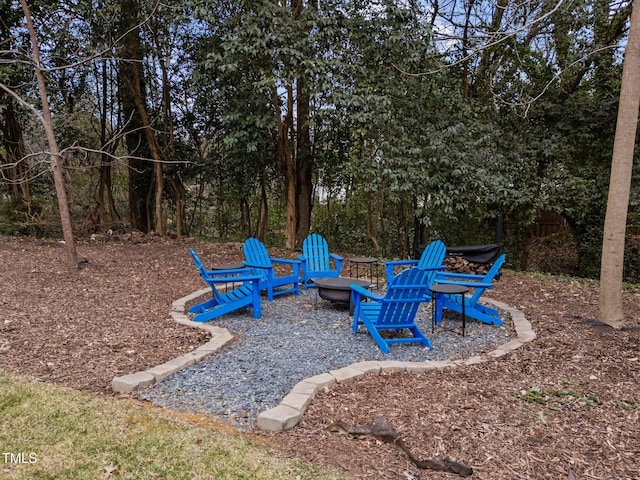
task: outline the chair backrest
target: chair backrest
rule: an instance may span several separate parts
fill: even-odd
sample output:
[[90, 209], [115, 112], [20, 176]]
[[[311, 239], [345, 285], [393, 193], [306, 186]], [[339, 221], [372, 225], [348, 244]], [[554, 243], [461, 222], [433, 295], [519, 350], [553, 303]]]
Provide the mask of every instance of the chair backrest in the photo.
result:
[[[483, 283], [492, 283], [499, 271], [505, 260], [507, 254], [501, 254], [496, 260], [491, 267], [484, 276], [481, 281]], [[477, 288], [474, 292], [470, 299], [471, 304], [475, 304], [484, 291], [484, 288]]]
[[195, 265], [198, 270], [202, 273], [206, 271], [206, 269], [203, 264], [199, 257], [196, 253], [192, 248], [189, 248], [190, 255], [192, 256]]
[[331, 269], [328, 243], [325, 238], [318, 234], [313, 233], [306, 237], [303, 242], [302, 249], [303, 255], [306, 259], [307, 267], [307, 271], [312, 271], [316, 272], [321, 271], [328, 271]]
[[386, 296], [381, 300], [382, 305], [377, 323], [386, 325], [403, 324], [414, 322], [415, 315], [421, 303], [425, 301], [428, 290], [427, 278], [431, 272], [416, 267], [404, 270], [393, 278], [387, 288]]
[[249, 237], [244, 243], [243, 247], [244, 255], [248, 263], [254, 266], [265, 268], [272, 267], [272, 263], [265, 245], [260, 241], [253, 237]]
[[501, 267], [505, 260], [506, 256], [506, 254], [501, 254], [496, 260], [488, 271], [485, 276], [485, 281], [492, 281], [497, 275]]
[[194, 250], [190, 247], [189, 252], [193, 259], [195, 265], [198, 270], [201, 277], [210, 287], [214, 296], [217, 298], [220, 303], [227, 303], [229, 301], [225, 295], [218, 291], [214, 283], [210, 282], [207, 282], [207, 271], [204, 265], [199, 257]]
[[440, 240], [435, 240], [428, 244], [424, 250], [419, 260], [417, 267], [422, 268], [437, 266], [442, 265], [446, 255], [446, 247], [444, 243]]

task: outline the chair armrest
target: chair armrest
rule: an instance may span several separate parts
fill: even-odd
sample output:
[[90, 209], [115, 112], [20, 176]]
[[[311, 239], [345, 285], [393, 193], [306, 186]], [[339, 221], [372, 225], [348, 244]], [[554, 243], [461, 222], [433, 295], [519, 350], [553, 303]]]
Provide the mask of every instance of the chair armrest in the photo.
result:
[[[430, 266], [422, 268], [419, 269], [423, 270], [430, 271], [444, 270], [448, 267], [445, 265], [440, 265], [438, 266]], [[443, 272], [444, 275], [447, 272]]]
[[274, 267], [272, 266], [267, 266], [263, 265], [253, 264], [247, 261], [242, 261], [242, 264], [246, 267], [251, 268], [266, 269], [270, 269]]
[[298, 264], [298, 265], [302, 262], [299, 260], [288, 259], [280, 258], [270, 258], [271, 261], [275, 263], [289, 264], [293, 265]]
[[396, 261], [388, 261], [384, 262], [385, 270], [385, 274], [388, 282], [390, 282], [394, 275], [394, 268], [397, 266], [418, 265], [418, 260], [398, 260]]
[[271, 258], [272, 263], [277, 263], [291, 266], [292, 270], [292, 275], [296, 277], [300, 276], [300, 269], [303, 261], [297, 260], [288, 259], [280, 258]]
[[465, 281], [452, 280], [440, 279], [436, 279], [435, 283], [440, 284], [462, 285], [471, 288], [478, 288], [491, 289], [494, 284], [481, 282]]
[[204, 277], [204, 281], [211, 283], [236, 283], [248, 281], [252, 282], [259, 281], [263, 279], [263, 277], [258, 275], [241, 275], [243, 276], [221, 277]]
[[[307, 264], [307, 257], [301, 254], [300, 253], [297, 257], [299, 263], [303, 273], [303, 276], [306, 280]], [[296, 269], [294, 265], [294, 274]]]
[[408, 259], [410, 260], [404, 260], [386, 261], [384, 262], [385, 266], [390, 265], [395, 266], [412, 265], [416, 265], [418, 264], [418, 260], [414, 260]]
[[383, 297], [377, 295], [361, 286], [354, 284], [353, 284], [349, 287], [353, 290], [351, 291], [357, 294], [357, 296], [361, 296], [367, 298], [371, 300], [382, 300]]
[[251, 274], [252, 270], [249, 268], [243, 268], [239, 269], [229, 269], [207, 270], [201, 271], [201, 275], [206, 275], [207, 278], [211, 278], [218, 277], [222, 275], [228, 276], [235, 275], [239, 276], [242, 275], [246, 276]]
[[329, 255], [330, 261], [331, 259], [334, 261], [335, 265], [335, 269], [339, 272], [341, 271], [344, 259], [342, 256], [336, 254], [330, 253]]
[[479, 281], [484, 279], [486, 276], [480, 275], [467, 273], [445, 272], [437, 273], [438, 277], [443, 277], [455, 279], [468, 280], [470, 281], [475, 280]]

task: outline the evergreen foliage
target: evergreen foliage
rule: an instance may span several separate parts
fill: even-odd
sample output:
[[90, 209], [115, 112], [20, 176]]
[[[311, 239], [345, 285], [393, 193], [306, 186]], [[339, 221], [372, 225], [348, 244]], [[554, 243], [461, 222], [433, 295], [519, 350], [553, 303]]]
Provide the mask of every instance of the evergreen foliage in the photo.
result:
[[[621, 47], [624, 43], [630, 9], [626, 2], [589, 0], [573, 2], [524, 1], [445, 2], [336, 0], [318, 2], [254, 0], [211, 2], [196, 0], [154, 2], [81, 0], [77, 2], [37, 2], [32, 9], [42, 39], [58, 139], [64, 151], [77, 233], [129, 228], [131, 189], [127, 182], [138, 180], [137, 200], [150, 217], [139, 219], [150, 231], [163, 225], [178, 234], [238, 240], [257, 235], [272, 244], [284, 244], [287, 209], [287, 173], [281, 155], [285, 147], [291, 154], [296, 190], [304, 188], [304, 171], [296, 172], [308, 154], [313, 192], [311, 211], [299, 206], [297, 222], [309, 215], [312, 229], [326, 236], [334, 249], [391, 258], [412, 256], [415, 245], [439, 238], [449, 245], [494, 243], [496, 216], [506, 215], [505, 247], [513, 266], [527, 268], [527, 251], [537, 217], [551, 211], [566, 219], [578, 247], [581, 274], [597, 276], [621, 71]], [[1, 171], [0, 232], [28, 233], [53, 191], [42, 158], [43, 134], [28, 121], [29, 105], [39, 109], [28, 65], [28, 48], [18, 5], [6, 1], [0, 8], [0, 167]], [[133, 63], [141, 65], [141, 100], [151, 125], [135, 124], [141, 106], [122, 94]], [[131, 49], [121, 28], [137, 17], [138, 59], [122, 56]], [[637, 167], [634, 172], [629, 223], [639, 225]], [[161, 163], [162, 182], [136, 169], [150, 160]], [[152, 127], [160, 158], [153, 158], [143, 129]], [[163, 219], [153, 215], [154, 194], [161, 189]], [[283, 130], [287, 114], [293, 123]]]

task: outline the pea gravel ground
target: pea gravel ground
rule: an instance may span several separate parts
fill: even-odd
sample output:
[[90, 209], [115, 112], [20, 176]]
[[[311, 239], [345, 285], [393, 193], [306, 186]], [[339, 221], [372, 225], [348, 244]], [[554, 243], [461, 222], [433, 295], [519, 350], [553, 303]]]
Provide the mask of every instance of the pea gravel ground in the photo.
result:
[[243, 431], [250, 430], [255, 426], [258, 414], [276, 406], [295, 384], [306, 378], [366, 360], [426, 361], [468, 357], [480, 352], [489, 351], [506, 342], [513, 333], [509, 319], [501, 326], [492, 326], [469, 320], [466, 327], [465, 336], [461, 336], [461, 321], [457, 314], [446, 312], [445, 319], [432, 334], [431, 317], [431, 304], [422, 304], [416, 322], [432, 342], [432, 349], [423, 348], [419, 343], [392, 346], [389, 354], [382, 353], [364, 327], [360, 325], [358, 334], [351, 333], [352, 319], [347, 308], [315, 297], [315, 290], [310, 289], [297, 296], [291, 295], [278, 297], [272, 302], [263, 301], [263, 316], [257, 320], [247, 311], [226, 315], [211, 322], [230, 330], [235, 339], [214, 356], [168, 377], [163, 381], [140, 393], [140, 397], [156, 405], [191, 413], [198, 413], [217, 417]]

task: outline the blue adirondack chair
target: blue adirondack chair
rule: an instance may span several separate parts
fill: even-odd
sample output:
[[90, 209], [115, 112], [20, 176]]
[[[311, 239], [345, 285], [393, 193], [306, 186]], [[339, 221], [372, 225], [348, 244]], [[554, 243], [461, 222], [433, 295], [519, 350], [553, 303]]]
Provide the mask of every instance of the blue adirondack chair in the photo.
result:
[[[260, 290], [259, 283], [262, 276], [250, 274], [253, 272], [249, 268], [232, 270], [207, 270], [197, 254], [193, 249], [189, 249], [191, 255], [202, 279], [212, 288], [212, 298], [202, 303], [192, 306], [188, 311], [195, 314], [193, 321], [198, 322], [205, 322], [242, 308], [248, 307], [252, 308], [254, 318], [261, 318]], [[235, 285], [239, 283], [240, 285], [230, 291], [222, 292], [215, 286], [222, 283]]]
[[[245, 259], [242, 263], [247, 267], [253, 269], [254, 273], [261, 276], [260, 286], [260, 290], [267, 290], [267, 296], [269, 301], [273, 301], [274, 296], [289, 293], [293, 293], [298, 296], [300, 292], [299, 282], [300, 272], [300, 262], [297, 260], [293, 260], [281, 258], [271, 258], [264, 244], [256, 238], [251, 237], [246, 240], [243, 247]], [[274, 266], [279, 264], [284, 265], [292, 268], [292, 273], [289, 275], [277, 276]], [[287, 285], [291, 285], [290, 288], [282, 289], [278, 288]]]
[[[434, 282], [437, 272], [446, 268], [443, 263], [446, 253], [446, 246], [441, 240], [435, 240], [426, 246], [419, 260], [407, 260], [389, 261], [385, 262], [385, 271], [388, 285], [395, 274], [395, 267], [416, 267], [429, 272], [426, 278], [427, 286], [429, 286]], [[429, 291], [427, 289], [426, 301], [431, 299]]]
[[302, 245], [302, 254], [297, 256], [300, 261], [302, 269], [302, 279], [303, 287], [312, 286], [312, 282], [313, 278], [339, 277], [343, 262], [343, 257], [329, 252], [328, 244], [325, 238], [318, 234], [313, 233], [306, 237]]
[[[499, 317], [499, 312], [495, 309], [483, 304], [479, 303], [480, 298], [486, 290], [492, 288], [493, 282], [505, 260], [506, 255], [502, 254], [496, 260], [485, 275], [481, 275], [447, 272], [438, 272], [436, 276], [435, 283], [440, 284], [455, 284], [465, 286], [473, 290], [472, 295], [464, 297], [465, 305], [465, 315], [487, 324], [502, 325], [502, 321]], [[462, 305], [460, 295], [443, 295], [438, 297], [436, 316], [435, 321], [440, 322], [442, 318], [442, 309], [445, 308], [461, 313], [462, 309]]]
[[[366, 289], [355, 285], [351, 285], [354, 308], [354, 313], [352, 331], [357, 334], [359, 325], [364, 324], [378, 346], [385, 353], [389, 353], [389, 344], [419, 342], [425, 347], [431, 348], [431, 343], [418, 327], [414, 320], [420, 304], [424, 301], [428, 289], [426, 278], [429, 272], [415, 267], [404, 270], [393, 278], [388, 286], [384, 297], [374, 294]], [[404, 337], [384, 338], [380, 333], [385, 330], [400, 331], [405, 329], [409, 330], [411, 337]]]

